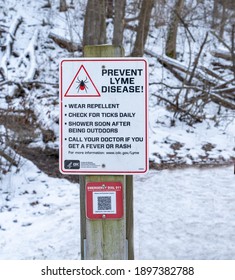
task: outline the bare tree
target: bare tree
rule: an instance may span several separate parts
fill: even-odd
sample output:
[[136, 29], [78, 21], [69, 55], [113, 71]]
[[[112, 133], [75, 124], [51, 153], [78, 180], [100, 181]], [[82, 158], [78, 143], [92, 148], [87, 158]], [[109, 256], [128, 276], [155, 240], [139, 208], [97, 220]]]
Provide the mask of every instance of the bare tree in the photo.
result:
[[225, 30], [228, 28], [233, 24], [233, 22], [235, 14], [235, 1], [233, 0], [214, 0], [213, 2], [212, 21], [211, 27], [216, 30], [216, 28], [218, 32], [218, 36], [221, 38], [223, 38]]
[[231, 51], [232, 65], [232, 69], [234, 76], [234, 81], [235, 79], [235, 24], [232, 25], [231, 36]]
[[229, 9], [234, 9], [235, 11], [235, 4], [234, 0], [218, 0], [219, 3]]
[[92, 45], [105, 44], [106, 42], [106, 0], [88, 0], [86, 10], [84, 27], [83, 32], [83, 45]]
[[226, 9], [226, 5], [222, 5], [222, 14], [220, 18], [220, 26], [219, 35], [222, 39], [223, 38], [225, 25], [226, 23], [227, 18], [226, 14], [227, 16]]
[[171, 14], [170, 24], [169, 22], [167, 37], [166, 42], [166, 46], [165, 51], [166, 55], [172, 58], [176, 58], [176, 45], [177, 35], [178, 25], [180, 21], [181, 17], [180, 15], [184, 5], [184, 0], [175, 0], [175, 4]]
[[139, 23], [137, 29], [137, 33], [135, 42], [133, 50], [131, 55], [135, 57], [139, 57], [143, 56], [144, 52], [144, 48], [149, 30], [149, 25], [151, 17], [151, 12], [154, 4], [154, 0], [142, 0], [141, 11], [140, 9], [139, 19]]
[[109, 18], [113, 18], [114, 2], [113, 4], [114, 0], [106, 0], [106, 17]]
[[59, 9], [60, 12], [66, 12], [68, 9], [67, 5], [66, 0], [60, 0], [60, 4]]
[[113, 42], [112, 40], [113, 45], [122, 45], [123, 38], [124, 20], [125, 12], [126, 0], [115, 0], [114, 19], [114, 25]]
[[212, 19], [211, 28], [215, 29], [217, 25], [217, 22], [219, 14], [218, 8], [219, 10], [218, 6], [219, 2], [218, 0], [214, 0], [213, 4]]

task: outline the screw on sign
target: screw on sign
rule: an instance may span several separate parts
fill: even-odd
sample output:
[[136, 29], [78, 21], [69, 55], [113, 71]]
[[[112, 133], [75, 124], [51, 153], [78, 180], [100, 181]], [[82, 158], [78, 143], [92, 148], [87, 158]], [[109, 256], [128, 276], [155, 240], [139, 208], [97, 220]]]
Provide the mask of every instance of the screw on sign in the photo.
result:
[[77, 79], [78, 87], [77, 85], [78, 94], [81, 89], [82, 91], [85, 90], [87, 94], [87, 90], [88, 88], [86, 84], [87, 82], [88, 84], [87, 78], [87, 76], [85, 80], [79, 80], [79, 77], [77, 77]]

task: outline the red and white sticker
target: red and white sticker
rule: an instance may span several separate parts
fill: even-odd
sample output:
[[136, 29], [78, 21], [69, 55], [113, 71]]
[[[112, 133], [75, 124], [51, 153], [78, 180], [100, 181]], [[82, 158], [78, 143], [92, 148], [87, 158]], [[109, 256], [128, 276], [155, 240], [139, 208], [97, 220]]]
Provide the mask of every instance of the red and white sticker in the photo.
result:
[[86, 184], [86, 215], [88, 219], [121, 219], [123, 216], [123, 188], [121, 182], [90, 182]]

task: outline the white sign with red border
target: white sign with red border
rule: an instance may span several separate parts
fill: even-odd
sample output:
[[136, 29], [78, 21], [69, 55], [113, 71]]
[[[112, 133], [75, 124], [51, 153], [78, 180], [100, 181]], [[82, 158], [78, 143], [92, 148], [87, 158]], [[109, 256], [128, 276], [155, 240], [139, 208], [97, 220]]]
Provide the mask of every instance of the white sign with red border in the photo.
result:
[[142, 58], [80, 58], [70, 59], [63, 59], [60, 64], [60, 171], [65, 174], [128, 174], [145, 173], [148, 169], [148, 64], [146, 60]]

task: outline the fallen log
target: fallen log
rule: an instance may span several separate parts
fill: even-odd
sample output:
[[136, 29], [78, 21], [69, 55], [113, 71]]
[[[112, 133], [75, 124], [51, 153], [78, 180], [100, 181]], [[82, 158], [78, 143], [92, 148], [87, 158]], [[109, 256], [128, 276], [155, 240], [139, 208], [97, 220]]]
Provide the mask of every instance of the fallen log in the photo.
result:
[[175, 112], [180, 112], [184, 114], [185, 116], [187, 115], [191, 118], [196, 122], [202, 123], [201, 122], [203, 121], [204, 117], [205, 116], [201, 116], [193, 114], [188, 110], [181, 107], [179, 105], [172, 102], [168, 99], [162, 96], [155, 94], [151, 94], [154, 96], [167, 103], [172, 107]]
[[[219, 93], [223, 94], [228, 93], [235, 93], [235, 87], [233, 87], [235, 86], [221, 89], [213, 89], [213, 92], [217, 94], [221, 94]], [[232, 96], [235, 97], [235, 95]]]
[[227, 85], [228, 87], [228, 85], [233, 83], [235, 80], [235, 78], [233, 78], [225, 82], [214, 87], [214, 90], [226, 88]]
[[1, 70], [1, 75], [3, 78], [4, 79], [8, 76], [7, 73], [8, 72], [7, 68], [8, 62], [12, 53], [13, 44], [14, 42], [16, 33], [20, 25], [23, 21], [23, 19], [21, 16], [17, 16], [13, 21], [9, 29], [8, 33], [6, 37], [5, 43], [3, 47], [5, 51], [3, 56], [2, 57], [0, 66]]
[[58, 45], [62, 48], [64, 48], [68, 50], [69, 52], [82, 51], [82, 46], [77, 43], [71, 41], [54, 33], [50, 32], [49, 34], [49, 38], [51, 39]]
[[0, 149], [0, 157], [2, 157], [8, 162], [12, 165], [16, 167], [18, 166], [18, 163], [14, 160], [16, 159], [13, 159], [10, 155], [6, 154], [3, 150]]
[[228, 51], [216, 50], [212, 51], [211, 52], [211, 53], [214, 57], [219, 58], [221, 58], [228, 61], [232, 61], [232, 53]]
[[231, 63], [229, 64], [223, 64], [217, 61], [214, 61], [210, 64], [212, 64], [213, 68], [220, 71], [223, 70], [228, 70], [233, 71], [233, 67]]
[[[189, 84], [185, 79], [189, 76], [193, 76], [193, 78], [205, 83], [210, 86], [214, 86], [218, 83], [215, 81], [215, 77], [207, 73], [207, 77], [204, 72], [200, 69], [199, 68], [195, 69], [191, 67], [187, 67], [178, 61], [174, 59], [168, 57], [164, 55], [159, 55], [149, 50], [145, 50], [145, 53], [151, 56], [156, 58], [162, 65], [173, 73], [181, 82], [183, 79], [186, 85], [188, 84], [190, 85], [192, 81], [190, 80]], [[181, 72], [185, 74], [183, 76]], [[177, 74], [178, 76], [175, 75]]]
[[31, 80], [33, 80], [37, 70], [37, 65], [35, 53], [35, 49], [37, 48], [38, 41], [37, 43], [39, 32], [40, 31], [36, 30], [35, 31], [30, 41], [28, 46], [25, 50], [23, 54], [19, 59], [18, 67], [19, 66], [23, 63], [26, 65], [29, 64], [27, 75], [24, 77], [23, 82], [28, 82]]
[[225, 81], [222, 77], [212, 70], [204, 66], [199, 66], [200, 69], [204, 71], [204, 72], [217, 79], [217, 80], [224, 81]]
[[220, 96], [215, 93], [210, 92], [212, 93], [209, 94], [212, 101], [220, 105], [221, 105], [226, 108], [235, 110], [235, 102], [234, 102], [231, 100], [227, 100], [224, 98]]

